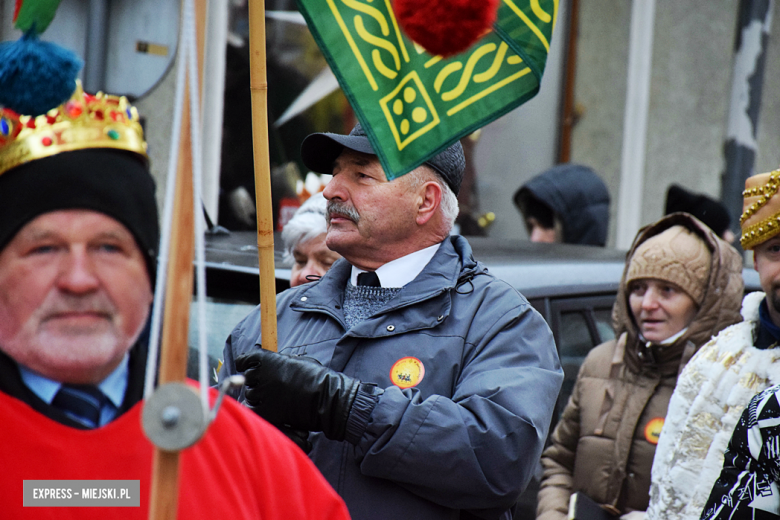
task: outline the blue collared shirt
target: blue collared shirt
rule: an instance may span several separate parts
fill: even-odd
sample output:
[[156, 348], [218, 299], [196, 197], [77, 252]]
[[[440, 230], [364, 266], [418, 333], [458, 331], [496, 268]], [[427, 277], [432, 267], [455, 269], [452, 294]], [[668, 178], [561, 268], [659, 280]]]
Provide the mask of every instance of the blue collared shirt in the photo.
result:
[[[124, 358], [120, 363], [97, 387], [108, 399], [101, 409], [100, 426], [107, 424], [115, 418], [124, 399], [128, 384], [129, 374], [129, 353]], [[23, 366], [19, 365], [22, 380], [28, 388], [47, 404], [51, 403], [63, 384], [45, 377]]]

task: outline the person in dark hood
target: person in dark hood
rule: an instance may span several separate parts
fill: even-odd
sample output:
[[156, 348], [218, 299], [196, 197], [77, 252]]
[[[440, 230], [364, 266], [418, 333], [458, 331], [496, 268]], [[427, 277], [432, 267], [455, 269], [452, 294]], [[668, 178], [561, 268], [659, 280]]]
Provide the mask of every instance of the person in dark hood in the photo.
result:
[[691, 192], [676, 184], [672, 184], [668, 189], [666, 198], [664, 215], [679, 212], [686, 212], [696, 217], [708, 226], [721, 238], [732, 245], [736, 237], [730, 228], [731, 220], [726, 207], [719, 201], [702, 194]]
[[531, 242], [558, 242], [602, 246], [606, 245], [610, 197], [606, 186], [600, 177], [590, 168], [583, 165], [567, 163], [555, 166], [539, 174], [520, 187], [514, 195], [514, 202], [523, 217]]

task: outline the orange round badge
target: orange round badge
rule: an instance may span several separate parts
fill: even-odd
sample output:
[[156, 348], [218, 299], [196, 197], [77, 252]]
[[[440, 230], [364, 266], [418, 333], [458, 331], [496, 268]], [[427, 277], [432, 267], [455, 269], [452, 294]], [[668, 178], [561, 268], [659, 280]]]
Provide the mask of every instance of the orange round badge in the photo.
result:
[[402, 389], [413, 387], [420, 383], [424, 376], [425, 370], [423, 363], [418, 359], [414, 357], [405, 357], [395, 362], [390, 371], [390, 378], [392, 383]]
[[664, 424], [664, 418], [658, 417], [651, 420], [647, 425], [644, 432], [646, 440], [652, 444], [657, 445], [661, 432], [662, 428]]

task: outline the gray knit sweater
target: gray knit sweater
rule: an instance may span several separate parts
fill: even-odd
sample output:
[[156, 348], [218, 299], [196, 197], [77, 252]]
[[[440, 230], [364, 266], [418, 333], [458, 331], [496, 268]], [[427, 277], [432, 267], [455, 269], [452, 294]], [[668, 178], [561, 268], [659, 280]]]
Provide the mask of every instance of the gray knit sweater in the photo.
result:
[[367, 286], [355, 286], [349, 281], [347, 281], [344, 299], [344, 312], [346, 321], [349, 328], [373, 315], [384, 307], [402, 288], [390, 288]]

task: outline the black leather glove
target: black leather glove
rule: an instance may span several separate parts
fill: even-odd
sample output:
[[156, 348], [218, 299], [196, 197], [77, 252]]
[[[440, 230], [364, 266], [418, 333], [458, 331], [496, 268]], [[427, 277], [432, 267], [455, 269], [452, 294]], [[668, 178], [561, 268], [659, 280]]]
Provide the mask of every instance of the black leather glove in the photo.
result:
[[313, 446], [309, 439], [309, 432], [304, 430], [296, 430], [284, 425], [274, 425], [291, 440], [302, 450], [308, 454], [311, 450]]
[[262, 349], [236, 359], [236, 368], [243, 373], [246, 379], [245, 399], [248, 405], [259, 415], [275, 425], [286, 425], [295, 430], [320, 431], [330, 439], [340, 441], [345, 439], [348, 417], [360, 385], [360, 381], [325, 367], [314, 359], [277, 353]]

